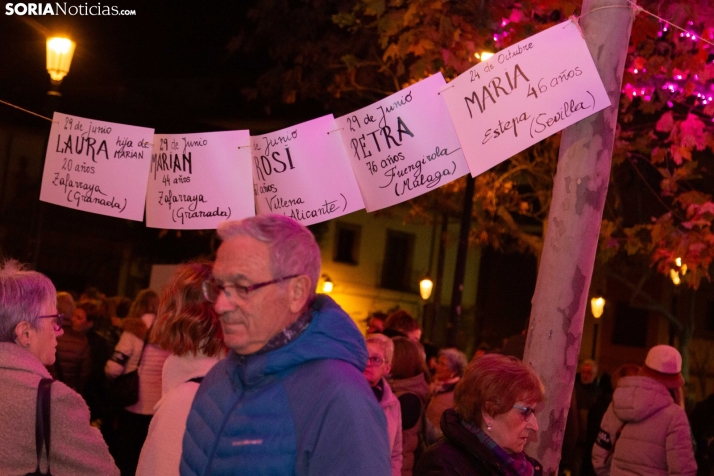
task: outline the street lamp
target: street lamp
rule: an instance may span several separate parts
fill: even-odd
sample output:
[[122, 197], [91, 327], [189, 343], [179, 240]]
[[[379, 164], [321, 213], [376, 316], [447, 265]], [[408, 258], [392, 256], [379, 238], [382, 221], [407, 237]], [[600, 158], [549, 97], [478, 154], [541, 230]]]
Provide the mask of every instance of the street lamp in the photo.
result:
[[[687, 271], [687, 267], [686, 264], [682, 264], [682, 260], [680, 256], [675, 259], [676, 270], [675, 268], [670, 269], [670, 278], [674, 285], [674, 290], [672, 294], [672, 314], [676, 320], [677, 315], [679, 292], [679, 286], [681, 283], [681, 276], [685, 275]], [[674, 342], [676, 331], [674, 324], [670, 322], [669, 327], [669, 344], [674, 346]]]
[[324, 279], [322, 286], [322, 292], [326, 294], [332, 293], [334, 285], [332, 281], [329, 277], [328, 275], [324, 274], [322, 276]]
[[421, 280], [419, 284], [420, 294], [423, 300], [426, 301], [428, 300], [432, 292], [433, 288], [433, 281], [427, 276]]
[[603, 314], [606, 301], [602, 296], [597, 296], [592, 298], [590, 302], [591, 306], [591, 311], [594, 318], [595, 319], [592, 349], [592, 353], [591, 358], [595, 359], [596, 355], [597, 341], [598, 336], [599, 324], [598, 320]]
[[47, 39], [47, 70], [51, 78], [52, 88], [47, 95], [56, 96], [62, 96], [58, 89], [63, 78], [68, 74], [73, 55], [75, 49], [76, 43], [67, 38], [59, 37], [52, 37]]

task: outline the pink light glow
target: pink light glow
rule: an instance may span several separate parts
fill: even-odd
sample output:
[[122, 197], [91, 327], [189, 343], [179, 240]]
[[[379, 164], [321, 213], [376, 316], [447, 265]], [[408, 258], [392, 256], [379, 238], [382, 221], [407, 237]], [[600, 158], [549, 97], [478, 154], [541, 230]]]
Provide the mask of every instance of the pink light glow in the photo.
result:
[[669, 31], [668, 30], [666, 26], [663, 28], [664, 33], [665, 32]]
[[694, 41], [698, 40], [697, 39], [695, 35], [692, 35], [691, 39]]
[[651, 100], [651, 96], [647, 95], [648, 96], [644, 96], [644, 99], [649, 102]]
[[638, 69], [635, 68], [634, 71], [635, 75], [636, 74], [638, 73]]
[[673, 103], [670, 101], [667, 102], [668, 107], [672, 108], [673, 107]]

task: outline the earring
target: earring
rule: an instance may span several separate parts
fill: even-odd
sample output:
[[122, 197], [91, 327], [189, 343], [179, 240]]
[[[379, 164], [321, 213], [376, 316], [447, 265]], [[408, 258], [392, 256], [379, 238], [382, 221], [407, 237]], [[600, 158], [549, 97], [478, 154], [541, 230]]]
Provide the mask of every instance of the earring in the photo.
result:
[[487, 424], [487, 431], [491, 431], [492, 430], [492, 426], [491, 424]]

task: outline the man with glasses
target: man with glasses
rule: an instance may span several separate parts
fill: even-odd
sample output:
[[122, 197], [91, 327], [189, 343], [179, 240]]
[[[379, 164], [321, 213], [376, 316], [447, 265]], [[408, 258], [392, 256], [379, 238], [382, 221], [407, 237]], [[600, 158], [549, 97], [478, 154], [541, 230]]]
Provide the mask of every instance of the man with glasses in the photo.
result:
[[364, 341], [356, 326], [343, 310], [326, 295], [315, 296], [315, 288], [321, 268], [320, 251], [311, 233], [296, 221], [279, 215], [264, 215], [239, 221], [223, 222], [217, 231], [223, 242], [218, 250], [211, 280], [203, 284], [204, 295], [220, 316], [225, 343], [231, 352], [206, 375], [195, 397], [187, 422], [181, 465], [181, 475], [276, 474], [319, 475], [390, 475], [390, 462], [385, 417], [361, 373], [369, 359]]

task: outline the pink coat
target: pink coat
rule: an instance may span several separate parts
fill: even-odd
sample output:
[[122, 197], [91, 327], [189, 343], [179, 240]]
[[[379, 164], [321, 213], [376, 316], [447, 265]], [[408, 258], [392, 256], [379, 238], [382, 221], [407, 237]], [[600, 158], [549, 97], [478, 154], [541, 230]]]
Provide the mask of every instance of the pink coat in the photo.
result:
[[[674, 402], [668, 390], [660, 383], [645, 376], [632, 376], [621, 379], [613, 397], [613, 401], [603, 418], [597, 441], [592, 450], [592, 462], [597, 475], [646, 475], [650, 476], [681, 475], [696, 475], [697, 467], [694, 456], [689, 424], [684, 410]], [[614, 451], [609, 457], [608, 447], [614, 445]], [[616, 433], [621, 429], [620, 437], [616, 439]]]
[[[41, 378], [49, 378], [50, 374], [37, 358], [27, 350], [15, 343], [0, 342], [0, 475], [19, 475], [34, 471], [36, 466], [35, 424], [37, 389]], [[89, 425], [89, 410], [81, 396], [59, 381], [55, 381], [51, 387], [51, 473], [56, 476], [118, 476], [119, 472], [98, 429]], [[46, 462], [43, 451], [41, 471], [46, 471]]]

